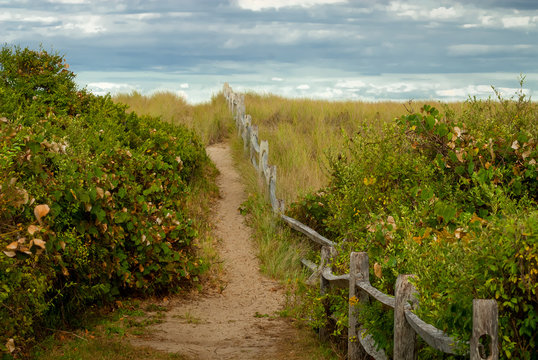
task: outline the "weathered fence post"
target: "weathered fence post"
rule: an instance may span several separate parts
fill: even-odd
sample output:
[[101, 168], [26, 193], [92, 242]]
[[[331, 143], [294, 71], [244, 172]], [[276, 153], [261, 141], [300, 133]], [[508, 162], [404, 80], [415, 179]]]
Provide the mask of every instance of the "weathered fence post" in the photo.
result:
[[395, 291], [394, 325], [394, 349], [393, 360], [415, 360], [416, 334], [412, 327], [407, 322], [404, 312], [406, 308], [410, 307], [409, 302], [414, 302], [415, 300], [416, 288], [408, 281], [414, 275], [399, 275], [396, 282]]
[[360, 344], [359, 339], [360, 334], [357, 333], [357, 308], [359, 303], [364, 303], [368, 301], [368, 295], [356, 287], [356, 281], [369, 281], [369, 261], [367, 253], [363, 252], [352, 252], [350, 256], [349, 289], [349, 307], [348, 342], [348, 360], [357, 360], [365, 358], [366, 355]]
[[[328, 293], [330, 285], [329, 281], [324, 277], [323, 272], [325, 268], [330, 268], [330, 259], [334, 253], [334, 249], [329, 246], [322, 246], [321, 253], [321, 259], [320, 263], [324, 265], [320, 270], [320, 294], [322, 298]], [[325, 325], [319, 328], [319, 339], [324, 342], [328, 341], [329, 337], [329, 327]], [[327, 298], [322, 300], [323, 303], [325, 318], [329, 318], [330, 314], [330, 308]]]
[[244, 124], [241, 135], [243, 140], [244, 149], [245, 153], [248, 150], [249, 146], [250, 139], [251, 125], [251, 116], [249, 115], [245, 115], [244, 118]]
[[499, 358], [498, 327], [498, 306], [496, 300], [491, 300], [473, 299], [473, 329], [470, 344], [470, 360], [480, 360], [484, 359], [491, 360], [496, 360]]
[[256, 125], [252, 125], [251, 131], [250, 148], [250, 152], [249, 156], [252, 163], [256, 170], [257, 171], [259, 171], [259, 165], [258, 163], [260, 147], [258, 141], [258, 126]]

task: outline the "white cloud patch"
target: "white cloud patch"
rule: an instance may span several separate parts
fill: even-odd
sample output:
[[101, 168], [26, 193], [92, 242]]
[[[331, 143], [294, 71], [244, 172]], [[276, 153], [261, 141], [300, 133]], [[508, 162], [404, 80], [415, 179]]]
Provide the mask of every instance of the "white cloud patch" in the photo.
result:
[[88, 3], [88, 0], [48, 0], [49, 3], [58, 4], [83, 4]]
[[278, 9], [286, 7], [297, 7], [308, 8], [319, 5], [327, 5], [343, 3], [347, 3], [349, 0], [237, 0], [237, 4], [240, 8], [248, 10], [256, 11], [260, 11], [270, 9]]
[[[332, 100], [342, 98], [343, 92], [341, 89], [339, 89], [327, 87], [323, 90], [313, 92], [311, 95], [315, 98], [325, 99]], [[353, 94], [352, 97], [354, 97]]]
[[273, 81], [280, 82], [281, 82], [285, 79], [278, 77], [272, 77], [271, 80]]
[[504, 53], [519, 52], [533, 49], [533, 46], [527, 44], [505, 45], [493, 45], [471, 44], [461, 44], [457, 45], [452, 45], [448, 47], [448, 54], [454, 56], [476, 56], [492, 54], [499, 53]]
[[187, 83], [181, 83], [180, 86], [181, 89], [187, 89], [189, 88], [189, 84]]
[[97, 95], [105, 95], [109, 93], [113, 94], [122, 93], [129, 93], [137, 88], [129, 84], [123, 83], [101, 82], [95, 82], [87, 84], [88, 89], [93, 93]]
[[459, 6], [443, 7], [445, 6], [429, 8], [427, 5], [419, 4], [412, 4], [402, 1], [392, 1], [386, 8], [388, 11], [399, 17], [409, 17], [415, 20], [422, 20], [428, 22], [434, 20], [450, 20], [458, 18], [462, 16], [464, 12], [462, 7], [458, 5]]
[[533, 23], [530, 16], [514, 16], [512, 17], [506, 17], [502, 18], [502, 23], [504, 28], [527, 28], [531, 26], [535, 26], [535, 23]]
[[361, 80], [341, 80], [336, 83], [335, 87], [338, 88], [342, 88], [349, 89], [357, 91], [360, 89], [365, 87], [367, 85]]
[[446, 8], [448, 7], [440, 7], [438, 8], [432, 9], [430, 12], [430, 17], [434, 19], [450, 19], [459, 17], [460, 15], [456, 9], [456, 8], [452, 7]]
[[298, 86], [297, 85], [296, 89], [301, 90], [306, 90], [310, 89], [310, 86], [307, 84], [302, 84]]
[[64, 23], [53, 28], [57, 30], [64, 31], [76, 31], [80, 31], [84, 34], [98, 34], [106, 31], [107, 30], [104, 24], [103, 18], [101, 16], [93, 15], [81, 15], [79, 16], [73, 16], [68, 18], [73, 21]]
[[5, 11], [0, 13], [0, 21], [5, 22], [11, 21], [12, 22], [35, 23], [40, 23], [45, 25], [60, 21], [60, 18], [51, 14], [44, 14], [37, 12], [30, 12], [23, 14], [9, 11]]
[[397, 83], [380, 84], [382, 85], [373, 84], [369, 84], [369, 89], [365, 92], [374, 95], [379, 95], [389, 93], [395, 94], [408, 93], [418, 90], [416, 85], [410, 82], [395, 82]]
[[484, 10], [474, 9], [470, 8], [467, 17], [470, 20], [478, 19], [478, 22], [471, 21], [462, 25], [462, 28], [480, 28], [513, 29], [517, 29], [529, 31], [538, 27], [538, 18], [537, 11], [528, 11], [530, 15], [521, 16], [516, 13], [512, 15], [506, 15], [505, 12], [490, 10], [484, 15]]

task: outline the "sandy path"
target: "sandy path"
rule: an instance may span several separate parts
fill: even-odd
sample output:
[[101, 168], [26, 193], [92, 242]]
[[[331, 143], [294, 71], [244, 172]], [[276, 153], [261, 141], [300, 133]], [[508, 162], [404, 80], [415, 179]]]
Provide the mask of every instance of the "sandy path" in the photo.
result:
[[230, 149], [227, 144], [218, 144], [207, 149], [208, 154], [215, 163], [221, 174], [218, 179], [221, 196], [215, 209], [215, 235], [222, 240], [219, 251], [224, 264], [225, 271], [224, 280], [226, 285], [222, 293], [203, 296], [189, 301], [179, 300], [167, 314], [164, 322], [151, 328], [152, 333], [151, 338], [134, 342], [170, 352], [177, 352], [193, 359], [287, 359], [294, 358], [293, 339], [297, 332], [287, 320], [272, 316], [282, 308], [284, 296], [278, 283], [261, 275], [255, 249], [250, 238], [250, 230], [244, 223], [238, 209], [246, 197], [240, 178], [232, 163]]

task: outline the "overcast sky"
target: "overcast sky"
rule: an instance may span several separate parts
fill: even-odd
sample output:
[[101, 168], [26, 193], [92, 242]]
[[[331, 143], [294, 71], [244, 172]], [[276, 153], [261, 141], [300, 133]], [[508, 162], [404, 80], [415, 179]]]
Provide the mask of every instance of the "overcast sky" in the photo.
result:
[[336, 0], [0, 0], [0, 40], [5, 43], [53, 49], [64, 55], [76, 74], [78, 83], [97, 93], [139, 91], [143, 93], [166, 89], [182, 94], [191, 102], [208, 101], [227, 80], [234, 89], [276, 93], [281, 95], [332, 99], [393, 100], [425, 99], [456, 100], [474, 96], [485, 97], [492, 95], [491, 84], [507, 93], [514, 93], [520, 74], [526, 75], [525, 89], [535, 98], [538, 94], [538, 0], [470, 0], [461, 2], [432, 0], [410, 1]]

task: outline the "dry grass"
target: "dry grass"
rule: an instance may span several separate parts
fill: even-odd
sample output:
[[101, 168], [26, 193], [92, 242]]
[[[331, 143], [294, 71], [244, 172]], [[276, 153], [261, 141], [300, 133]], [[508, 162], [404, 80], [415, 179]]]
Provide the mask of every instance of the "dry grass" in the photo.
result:
[[[407, 113], [408, 109], [418, 111], [425, 102], [412, 103], [382, 102], [371, 103], [358, 101], [345, 101], [333, 102], [321, 100], [299, 99], [288, 99], [273, 95], [262, 95], [247, 93], [245, 97], [246, 111], [252, 118], [252, 123], [259, 126], [259, 138], [269, 142], [269, 162], [278, 167], [277, 195], [289, 204], [305, 193], [319, 189], [327, 184], [327, 173], [324, 166], [327, 153], [337, 153], [343, 150], [344, 136], [351, 136], [363, 127], [373, 128], [380, 127], [385, 123]], [[460, 111], [461, 103], [446, 105], [456, 111]], [[428, 103], [442, 109], [442, 104], [431, 102]]]
[[194, 106], [187, 103], [184, 98], [171, 92], [157, 92], [151, 95], [142, 95], [136, 91], [129, 94], [121, 94], [117, 95], [113, 98], [115, 102], [119, 102], [128, 105], [128, 111], [133, 111], [140, 115], [147, 115], [161, 118], [164, 121], [175, 124], [182, 124], [194, 130], [200, 137], [204, 144], [208, 145], [222, 141], [228, 137], [232, 126], [231, 115], [228, 109], [225, 101], [222, 95], [214, 96], [210, 102]]

